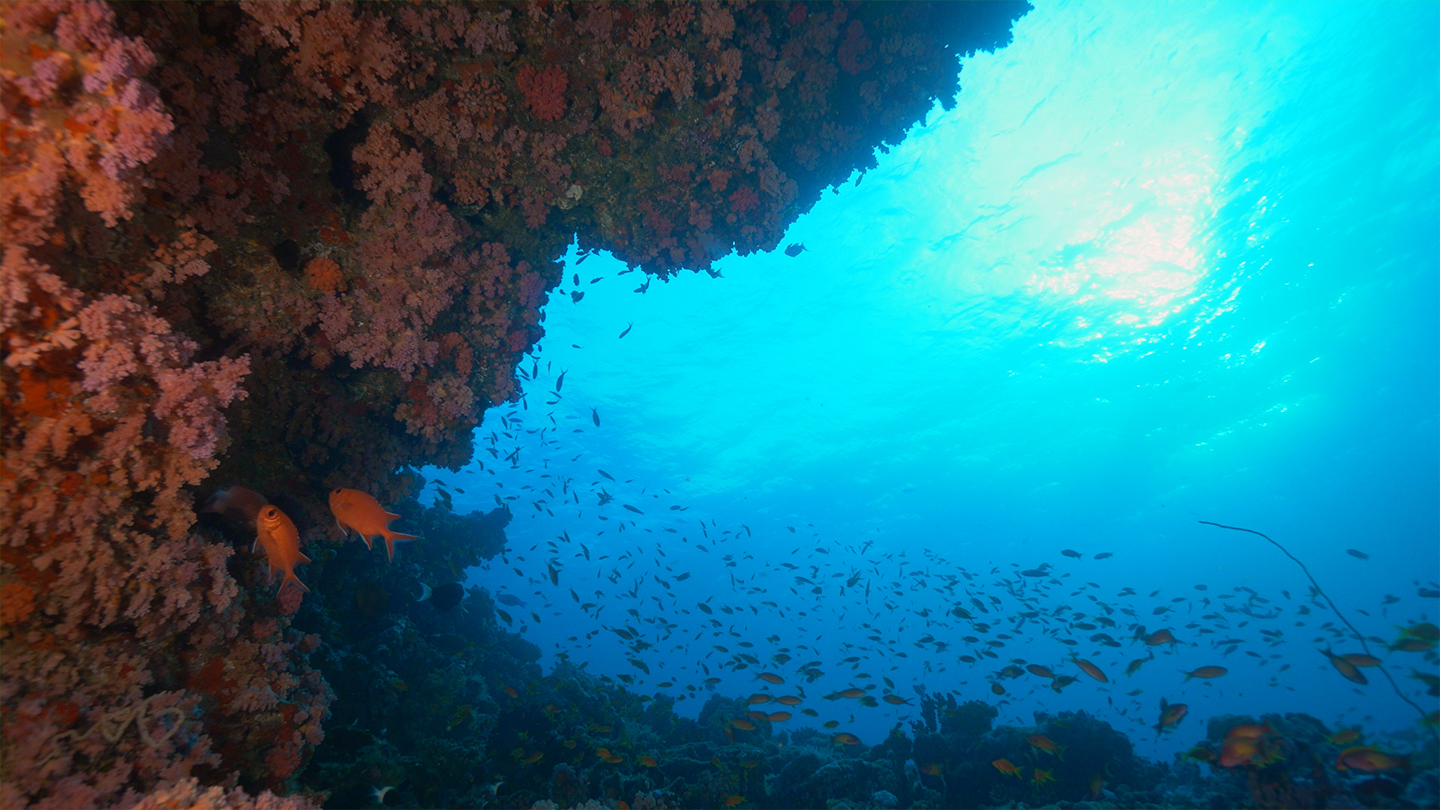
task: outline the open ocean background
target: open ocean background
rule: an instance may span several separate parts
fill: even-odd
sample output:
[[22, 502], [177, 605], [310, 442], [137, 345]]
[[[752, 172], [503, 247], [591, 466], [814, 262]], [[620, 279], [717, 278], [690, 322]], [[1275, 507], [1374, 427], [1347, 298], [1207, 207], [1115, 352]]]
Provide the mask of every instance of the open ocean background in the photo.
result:
[[[492, 409], [477, 435], [477, 465], [423, 473], [450, 488], [457, 511], [511, 506], [508, 555], [470, 573], [468, 582], [526, 602], [506, 609], [552, 665], [561, 654], [595, 674], [634, 677], [634, 691], [683, 697], [676, 710], [694, 717], [712, 689], [738, 698], [762, 690], [757, 672], [779, 672], [821, 714], [780, 723], [776, 731], [833, 720], [871, 745], [918, 708], [818, 699], [853, 685], [914, 700], [915, 685], [999, 704], [997, 723], [1030, 724], [1033, 711], [1088, 710], [1130, 735], [1140, 754], [1166, 759], [1204, 737], [1204, 721], [1221, 713], [1304, 712], [1410, 748], [1421, 732], [1417, 716], [1373, 669], [1365, 688], [1343, 680], [1318, 651], [1359, 652], [1359, 643], [1321, 626], [1336, 617], [1313, 601], [1302, 570], [1257, 536], [1200, 525], [1203, 519], [1265, 532], [1298, 557], [1361, 632], [1391, 641], [1395, 625], [1437, 620], [1440, 529], [1440, 3], [1037, 3], [1005, 50], [964, 57], [957, 105], [936, 110], [901, 143], [798, 219], [786, 239], [808, 250], [726, 258], [718, 280], [699, 274], [650, 283], [605, 255], [570, 256], [563, 290], [553, 293], [522, 403]], [[1409, 669], [1436, 672], [1434, 654], [1388, 653], [1372, 642], [1406, 693], [1429, 713], [1438, 707]], [[990, 684], [1013, 658], [1081, 678], [1058, 694], [1033, 675]], [[1132, 625], [1171, 629], [1180, 642], [1126, 677], [1126, 663], [1146, 656]], [[1155, 740], [1160, 698], [1191, 706], [1178, 730]], [[1106, 615], [1118, 649], [1074, 626]], [[1102, 667], [1111, 683], [1095, 683], [1066, 660], [1073, 653]], [[1230, 674], [1206, 684], [1177, 672], [1221, 664]], [[797, 667], [816, 661], [824, 675], [810, 684]], [[959, 604], [988, 629], [946, 613]], [[643, 651], [612, 629], [639, 630]], [[1019, 576], [1047, 562], [1051, 577]]]

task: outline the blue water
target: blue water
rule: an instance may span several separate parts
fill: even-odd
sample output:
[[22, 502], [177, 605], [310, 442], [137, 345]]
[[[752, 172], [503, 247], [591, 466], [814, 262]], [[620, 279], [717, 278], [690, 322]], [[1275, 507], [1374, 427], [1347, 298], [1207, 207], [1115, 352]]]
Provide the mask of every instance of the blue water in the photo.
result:
[[[686, 697], [675, 708], [693, 717], [712, 688], [732, 696], [803, 691], [820, 718], [796, 717], [776, 730], [833, 719], [871, 744], [915, 708], [818, 699], [852, 684], [913, 699], [915, 685], [1001, 703], [998, 723], [1029, 724], [1033, 711], [1089, 709], [1132, 736], [1141, 754], [1166, 758], [1201, 739], [1208, 716], [1299, 710], [1403, 744], [1419, 732], [1418, 717], [1374, 670], [1366, 688], [1343, 680], [1317, 651], [1359, 652], [1359, 643], [1320, 627], [1336, 617], [1311, 599], [1302, 570], [1257, 536], [1199, 525], [1202, 519], [1260, 530], [1290, 549], [1363, 634], [1394, 639], [1394, 625], [1437, 619], [1437, 600], [1416, 595], [1440, 578], [1440, 127], [1440, 3], [1304, 3], [1037, 3], [1005, 50], [964, 58], [957, 104], [935, 111], [871, 171], [827, 193], [787, 234], [809, 250], [725, 258], [719, 280], [700, 273], [651, 283], [604, 255], [570, 256], [562, 292], [553, 293], [522, 403], [492, 408], [477, 435], [477, 466], [426, 473], [458, 489], [457, 510], [510, 505], [509, 551], [469, 580], [528, 603], [510, 612], [526, 638], [599, 674], [634, 676], [636, 691]], [[1035, 676], [1005, 681], [1005, 698], [991, 694], [989, 678], [1014, 657], [1082, 678], [1057, 695]], [[1437, 671], [1435, 654], [1379, 652], [1406, 693], [1428, 712], [1438, 708], [1409, 670]], [[1171, 629], [1180, 640], [1128, 678], [1124, 666], [1147, 651], [1131, 641], [1134, 624]], [[1153, 730], [1160, 698], [1189, 704], [1191, 716], [1157, 743]], [[1100, 646], [1070, 624], [1108, 615], [1122, 649]], [[1101, 666], [1112, 683], [1099, 685], [1066, 661], [1072, 652]], [[1177, 672], [1215, 663], [1231, 671], [1208, 684]], [[629, 628], [653, 646], [636, 654], [610, 628]], [[814, 660], [826, 675], [808, 684], [796, 668]], [[989, 630], [945, 613], [958, 602]], [[1049, 562], [1055, 580], [1016, 573]], [[788, 679], [771, 690], [754, 676], [764, 670]], [[1000, 582], [1025, 582], [1025, 605]], [[738, 669], [735, 653], [752, 654], [761, 664]], [[1000, 657], [958, 661], [988, 648]], [[1233, 654], [1214, 642], [1240, 638]]]

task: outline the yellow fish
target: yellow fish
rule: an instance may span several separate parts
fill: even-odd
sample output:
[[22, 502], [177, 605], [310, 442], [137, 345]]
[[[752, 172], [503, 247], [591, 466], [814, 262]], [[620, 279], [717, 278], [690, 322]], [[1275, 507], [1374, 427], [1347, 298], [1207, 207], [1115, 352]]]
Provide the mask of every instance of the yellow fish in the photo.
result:
[[338, 527], [348, 536], [349, 531], [354, 531], [364, 539], [368, 548], [373, 549], [372, 538], [379, 535], [385, 539], [389, 559], [393, 562], [395, 542], [416, 540], [420, 537], [396, 532], [388, 527], [389, 522], [402, 516], [386, 511], [374, 497], [354, 489], [336, 488], [329, 494], [329, 505], [336, 518]]

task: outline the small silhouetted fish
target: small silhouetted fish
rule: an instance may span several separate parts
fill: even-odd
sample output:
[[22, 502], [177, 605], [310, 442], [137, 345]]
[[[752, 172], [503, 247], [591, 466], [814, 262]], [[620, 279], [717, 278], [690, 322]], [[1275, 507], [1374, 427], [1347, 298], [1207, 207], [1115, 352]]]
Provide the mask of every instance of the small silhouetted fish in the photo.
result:
[[1193, 586], [1196, 590], [1203, 591], [1207, 590], [1207, 586], [1203, 584]]
[[592, 419], [595, 426], [600, 426], [600, 419], [598, 415], [598, 411], [592, 407]]
[[555, 389], [558, 393], [563, 386], [563, 382], [566, 372], [567, 371], [562, 371], [557, 378]]
[[637, 508], [633, 506], [626, 504], [622, 504], [623, 507], [628, 510], [634, 512], [638, 514], [643, 514], [643, 512]]
[[1369, 555], [1361, 551], [1354, 549], [1347, 549], [1346, 553], [1358, 559], [1365, 560], [1369, 558]]
[[1073, 550], [1069, 549], [1065, 549], [1061, 553], [1065, 556], [1078, 559], [1083, 556], [1080, 552]]
[[501, 594], [496, 597], [496, 601], [509, 606], [523, 606], [527, 603], [515, 596], [510, 594]]
[[612, 481], [616, 480], [612, 476], [603, 470], [597, 469], [598, 474], [607, 479]]
[[1418, 591], [1418, 595], [1422, 598], [1440, 598], [1440, 590], [1421, 588]]
[[1094, 559], [1099, 560], [1108, 558], [1114, 555], [1112, 554], [1114, 553], [1106, 552], [1094, 554]]
[[626, 336], [630, 332], [633, 327], [633, 322], [628, 325], [626, 329], [619, 334], [618, 338], [622, 338]]
[[585, 295], [585, 292], [573, 291], [569, 294], [573, 301], [571, 302], [577, 303], [581, 301]]
[[785, 248], [784, 253], [790, 257], [796, 257], [798, 256], [807, 249], [803, 243], [793, 243]]

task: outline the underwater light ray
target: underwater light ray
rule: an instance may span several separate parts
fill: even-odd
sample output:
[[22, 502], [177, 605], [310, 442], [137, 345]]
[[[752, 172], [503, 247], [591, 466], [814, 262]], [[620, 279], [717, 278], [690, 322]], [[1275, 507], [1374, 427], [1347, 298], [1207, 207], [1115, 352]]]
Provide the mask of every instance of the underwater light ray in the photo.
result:
[[[1247, 528], [1230, 526], [1202, 520], [1198, 523], [1230, 530], [1246, 532], [1260, 536], [1279, 549], [1300, 567], [1319, 594], [1323, 596], [1334, 612], [1351, 630], [1359, 641], [1366, 654], [1370, 654], [1365, 638], [1351, 622], [1339, 611], [1338, 607], [1323, 590], [1304, 564], [1276, 541], [1261, 532]], [[1399, 698], [1416, 710], [1422, 719], [1422, 726], [1427, 728], [1436, 739], [1440, 743], [1440, 730], [1423, 722], [1426, 716], [1425, 710], [1404, 694], [1382, 662], [1376, 665], [1389, 682]]]

